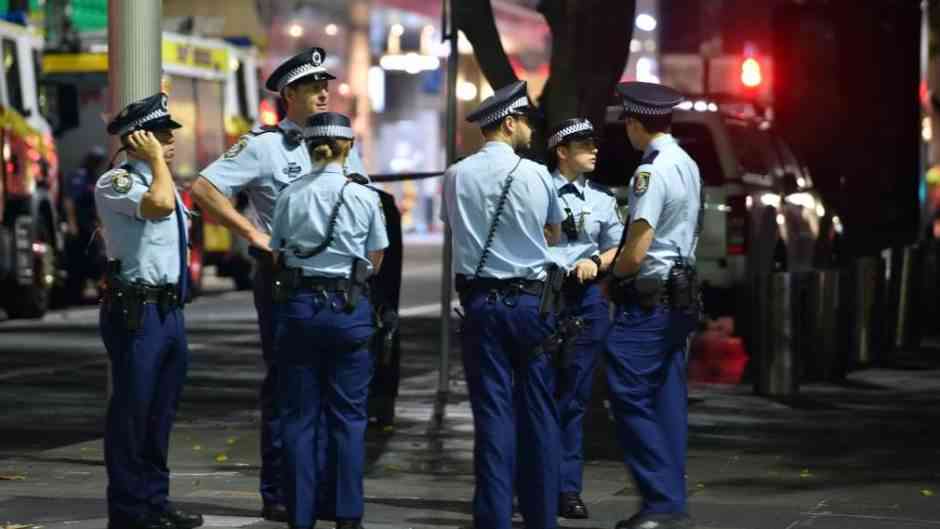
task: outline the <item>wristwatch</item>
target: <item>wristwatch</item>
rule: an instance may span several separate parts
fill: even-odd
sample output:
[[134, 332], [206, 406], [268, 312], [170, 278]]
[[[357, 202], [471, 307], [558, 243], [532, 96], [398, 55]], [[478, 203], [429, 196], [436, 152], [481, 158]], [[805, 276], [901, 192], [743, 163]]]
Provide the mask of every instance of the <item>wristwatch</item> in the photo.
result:
[[590, 257], [590, 261], [594, 262], [598, 269], [599, 270], [600, 270], [602, 265], [602, 261], [599, 255], [595, 254]]

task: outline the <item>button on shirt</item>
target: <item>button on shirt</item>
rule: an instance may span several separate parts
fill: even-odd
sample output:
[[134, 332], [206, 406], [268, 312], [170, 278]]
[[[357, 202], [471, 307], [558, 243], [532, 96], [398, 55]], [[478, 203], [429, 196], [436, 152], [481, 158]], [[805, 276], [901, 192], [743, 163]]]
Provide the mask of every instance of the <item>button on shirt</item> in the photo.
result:
[[[121, 278], [128, 282], [140, 282], [153, 286], [176, 283], [180, 280], [179, 230], [174, 212], [163, 218], [148, 220], [141, 216], [141, 202], [144, 194], [149, 190], [153, 177], [149, 164], [140, 160], [130, 159], [127, 164], [131, 170], [119, 167], [106, 172], [98, 179], [95, 189], [95, 202], [101, 220], [108, 259], [117, 259], [121, 261]], [[176, 203], [182, 214], [189, 215], [177, 192]]]
[[[363, 185], [348, 182], [339, 164], [328, 164], [305, 176], [282, 192], [276, 203], [274, 210], [272, 236], [272, 248], [284, 252], [287, 267], [302, 268], [304, 276], [336, 277], [349, 278], [353, 258], [368, 259], [368, 253], [386, 248], [389, 244], [379, 197], [375, 190]], [[330, 215], [340, 197], [341, 190], [344, 203], [340, 208], [334, 228], [332, 243], [320, 254], [307, 258], [296, 257], [291, 249], [297, 247], [302, 251], [309, 251], [321, 244], [327, 236]]]
[[503, 186], [508, 174], [518, 162], [508, 196], [490, 247], [490, 252], [480, 276], [503, 279], [510, 278], [544, 279], [546, 262], [553, 262], [543, 231], [545, 224], [559, 224], [564, 217], [551, 176], [543, 165], [519, 157], [507, 143], [490, 141], [480, 151], [451, 166], [444, 175], [441, 219], [450, 226], [453, 234], [454, 269], [457, 274], [473, 276], [485, 245]]
[[641, 163], [631, 180], [629, 196], [630, 221], [645, 220], [654, 230], [654, 238], [647, 254], [640, 266], [639, 277], [665, 277], [680, 254], [694, 264], [694, 254], [690, 255], [695, 236], [700, 205], [700, 191], [701, 181], [698, 166], [678, 144], [671, 135], [662, 135], [654, 139], [644, 153], [644, 162], [652, 159], [651, 163]]
[[[249, 216], [256, 226], [266, 233], [270, 233], [275, 199], [284, 188], [312, 170], [312, 166], [308, 151], [303, 141], [294, 144], [288, 135], [296, 136], [301, 130], [300, 126], [290, 120], [284, 119], [278, 125], [285, 133], [257, 133], [244, 135], [219, 158], [202, 171], [201, 175], [227, 197], [231, 197], [243, 190], [247, 191], [252, 206]], [[359, 173], [368, 177], [355, 145], [346, 162], [347, 173]]]
[[587, 181], [582, 174], [570, 182], [557, 170], [552, 173], [554, 184], [558, 190], [559, 198], [563, 210], [570, 210], [578, 230], [578, 239], [570, 239], [562, 229], [562, 238], [559, 244], [550, 248], [555, 261], [569, 269], [573, 268], [576, 262], [618, 246], [623, 230], [623, 224], [618, 216], [616, 200], [611, 194], [595, 187]]

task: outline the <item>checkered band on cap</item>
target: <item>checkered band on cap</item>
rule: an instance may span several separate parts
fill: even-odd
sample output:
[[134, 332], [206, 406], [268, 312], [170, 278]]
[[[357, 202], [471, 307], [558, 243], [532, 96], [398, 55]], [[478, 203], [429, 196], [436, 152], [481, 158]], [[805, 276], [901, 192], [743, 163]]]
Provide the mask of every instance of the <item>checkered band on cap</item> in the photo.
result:
[[115, 134], [119, 136], [132, 131], [148, 122], [165, 117], [170, 115], [165, 107], [153, 111], [142, 117], [127, 124]]
[[551, 136], [548, 140], [547, 144], [549, 149], [552, 149], [562, 142], [569, 135], [581, 132], [593, 132], [594, 130], [589, 120], [583, 120], [562, 129]]
[[306, 63], [289, 71], [283, 75], [277, 85], [278, 91], [282, 91], [287, 86], [298, 79], [312, 74], [321, 73], [327, 73], [327, 70], [321, 66], [315, 66], [310, 63]]
[[672, 113], [674, 106], [655, 106], [640, 104], [625, 98], [623, 101], [624, 112], [628, 114], [652, 116], [664, 116]]
[[481, 128], [500, 120], [513, 113], [518, 109], [530, 106], [529, 105], [529, 101], [527, 96], [523, 96], [513, 101], [499, 110], [483, 116], [477, 120]]
[[320, 137], [327, 137], [354, 140], [353, 130], [349, 127], [337, 125], [322, 125], [324, 126], [304, 127], [303, 132], [304, 138], [308, 139]]

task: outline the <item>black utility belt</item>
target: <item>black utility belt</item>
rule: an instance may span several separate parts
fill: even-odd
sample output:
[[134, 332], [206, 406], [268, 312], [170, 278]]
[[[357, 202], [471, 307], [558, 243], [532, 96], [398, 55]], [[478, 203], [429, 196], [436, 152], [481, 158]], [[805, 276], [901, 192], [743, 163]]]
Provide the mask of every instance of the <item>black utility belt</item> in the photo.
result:
[[492, 291], [522, 293], [540, 296], [545, 288], [545, 282], [538, 280], [532, 280], [520, 278], [509, 278], [505, 279], [489, 278], [475, 278], [461, 274], [457, 274], [455, 283], [456, 290], [460, 293], [469, 292]]
[[344, 292], [349, 290], [351, 283], [348, 278], [313, 276], [302, 276], [296, 281], [295, 290], [329, 291], [330, 292]]
[[274, 303], [285, 303], [294, 295], [300, 293], [311, 293], [320, 294], [324, 296], [328, 293], [337, 293], [342, 294], [344, 299], [341, 306], [334, 307], [351, 313], [362, 298], [369, 296], [369, 284], [361, 270], [362, 266], [353, 266], [353, 272], [358, 279], [317, 276], [303, 276], [300, 268], [283, 268], [274, 272], [273, 281], [272, 298]]
[[144, 304], [159, 304], [168, 307], [183, 307], [184, 303], [179, 294], [178, 284], [167, 284], [159, 286], [153, 286], [136, 283], [128, 283], [109, 278], [107, 282], [108, 290], [108, 295], [110, 298], [121, 297]]
[[665, 286], [665, 281], [659, 278], [631, 278], [612, 282], [611, 299], [617, 305], [638, 305], [644, 308], [653, 309], [661, 305], [668, 307], [672, 305], [668, 290]]

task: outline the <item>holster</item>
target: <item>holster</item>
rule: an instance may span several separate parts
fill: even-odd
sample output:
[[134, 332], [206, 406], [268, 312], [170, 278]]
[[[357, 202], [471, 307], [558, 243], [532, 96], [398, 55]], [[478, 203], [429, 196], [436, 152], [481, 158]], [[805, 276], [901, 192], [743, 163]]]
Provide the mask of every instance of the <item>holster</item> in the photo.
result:
[[358, 258], [353, 258], [349, 282], [349, 286], [346, 295], [346, 304], [344, 310], [348, 313], [352, 313], [355, 309], [362, 297], [365, 295], [368, 288], [368, 279], [370, 275], [369, 265], [368, 261]]
[[376, 343], [377, 347], [377, 355], [379, 362], [383, 365], [390, 364], [395, 335], [399, 328], [399, 316], [396, 310], [390, 307], [380, 307], [376, 315], [377, 339]]
[[698, 316], [702, 310], [700, 286], [698, 281], [697, 272], [695, 268], [683, 260], [678, 262], [670, 269], [666, 283], [666, 289], [671, 310], [688, 313], [692, 315]]
[[566, 345], [578, 335], [585, 326], [585, 322], [583, 318], [571, 316], [561, 319], [558, 323], [555, 331], [545, 338], [542, 342], [533, 352], [532, 356], [536, 357], [541, 354], [547, 354], [551, 356], [555, 367], [561, 369], [566, 363], [566, 359], [564, 353]]
[[543, 316], [553, 313], [560, 313], [563, 309], [563, 287], [567, 271], [556, 264], [549, 264], [546, 268], [547, 275], [545, 286], [541, 294], [539, 306], [539, 313]]

